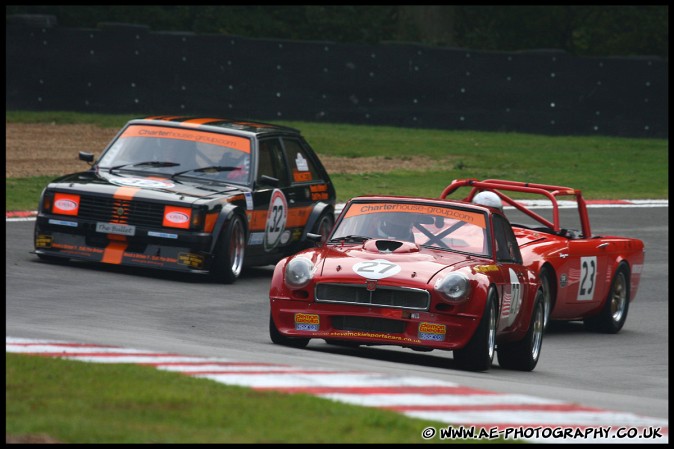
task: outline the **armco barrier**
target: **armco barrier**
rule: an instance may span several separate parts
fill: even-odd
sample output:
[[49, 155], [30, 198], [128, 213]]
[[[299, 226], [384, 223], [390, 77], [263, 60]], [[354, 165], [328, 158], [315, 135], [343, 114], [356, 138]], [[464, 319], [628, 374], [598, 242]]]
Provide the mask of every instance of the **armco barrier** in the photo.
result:
[[252, 39], [225, 35], [198, 35], [193, 33], [151, 32], [147, 26], [115, 23], [101, 24], [95, 29], [61, 28], [53, 16], [8, 16], [6, 31], [6, 110], [62, 110], [97, 113], [184, 115], [211, 115], [264, 120], [291, 120], [457, 130], [505, 131], [555, 135], [604, 135], [664, 138], [668, 136], [668, 61], [657, 57], [591, 58], [573, 56], [558, 50], [514, 52], [490, 52], [399, 43], [372, 45], [340, 44], [329, 42]]

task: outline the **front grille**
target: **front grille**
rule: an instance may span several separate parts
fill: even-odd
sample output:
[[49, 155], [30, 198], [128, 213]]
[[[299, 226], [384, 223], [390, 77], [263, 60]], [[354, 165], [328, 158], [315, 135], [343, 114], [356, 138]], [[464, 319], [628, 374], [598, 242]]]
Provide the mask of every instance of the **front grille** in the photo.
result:
[[350, 331], [380, 332], [387, 333], [404, 333], [406, 324], [404, 321], [372, 317], [350, 316], [333, 316], [331, 319], [332, 327], [339, 330]]
[[122, 223], [132, 225], [148, 227], [161, 227], [163, 222], [164, 212], [164, 205], [145, 201], [116, 199], [111, 197], [100, 197], [88, 195], [81, 195], [78, 217], [87, 220], [114, 223]]
[[368, 291], [363, 284], [357, 285], [320, 283], [316, 285], [315, 297], [317, 302], [347, 303], [351, 304], [419, 310], [428, 310], [430, 305], [430, 296], [427, 290], [407, 288], [378, 286], [372, 291]]

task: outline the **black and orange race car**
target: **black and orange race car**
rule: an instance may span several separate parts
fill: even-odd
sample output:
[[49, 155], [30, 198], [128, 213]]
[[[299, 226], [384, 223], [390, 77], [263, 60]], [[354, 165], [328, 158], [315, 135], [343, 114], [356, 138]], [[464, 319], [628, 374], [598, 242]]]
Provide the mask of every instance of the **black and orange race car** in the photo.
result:
[[98, 160], [90, 153], [80, 152], [79, 159], [92, 165], [87, 171], [62, 176], [49, 183], [41, 195], [34, 233], [34, 253], [44, 260], [76, 259], [113, 264], [210, 274], [224, 283], [233, 283], [239, 276], [243, 267], [271, 264], [308, 246], [307, 233], [327, 235], [334, 223], [335, 191], [328, 174], [314, 151], [297, 129], [270, 124], [215, 118], [153, 116], [128, 122], [104, 150]]

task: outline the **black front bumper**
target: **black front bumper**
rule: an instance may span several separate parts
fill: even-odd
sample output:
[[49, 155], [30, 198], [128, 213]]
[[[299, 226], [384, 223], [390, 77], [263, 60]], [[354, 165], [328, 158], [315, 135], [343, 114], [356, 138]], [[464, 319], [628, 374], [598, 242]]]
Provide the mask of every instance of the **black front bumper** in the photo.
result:
[[35, 253], [45, 255], [121, 265], [136, 266], [191, 272], [209, 272], [214, 256], [211, 249], [213, 245], [213, 235], [209, 233], [165, 228], [149, 228], [141, 226], [131, 226], [113, 223], [104, 223], [59, 216], [39, 215], [36, 219], [34, 239]]

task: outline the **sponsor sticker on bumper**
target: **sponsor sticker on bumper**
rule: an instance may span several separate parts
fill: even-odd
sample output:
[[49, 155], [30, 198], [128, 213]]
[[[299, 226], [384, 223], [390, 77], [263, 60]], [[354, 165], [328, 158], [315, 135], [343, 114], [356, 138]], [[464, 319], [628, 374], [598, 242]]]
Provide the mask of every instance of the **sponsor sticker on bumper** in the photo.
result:
[[178, 263], [181, 264], [186, 265], [192, 268], [199, 269], [203, 268], [205, 259], [203, 256], [197, 254], [191, 253], [178, 253]]
[[423, 322], [419, 324], [418, 337], [421, 340], [444, 341], [446, 332], [446, 327], [444, 324], [430, 323]]
[[313, 314], [300, 313], [296, 313], [294, 317], [295, 327], [296, 330], [311, 331], [318, 331], [320, 326], [320, 322], [319, 315]]

